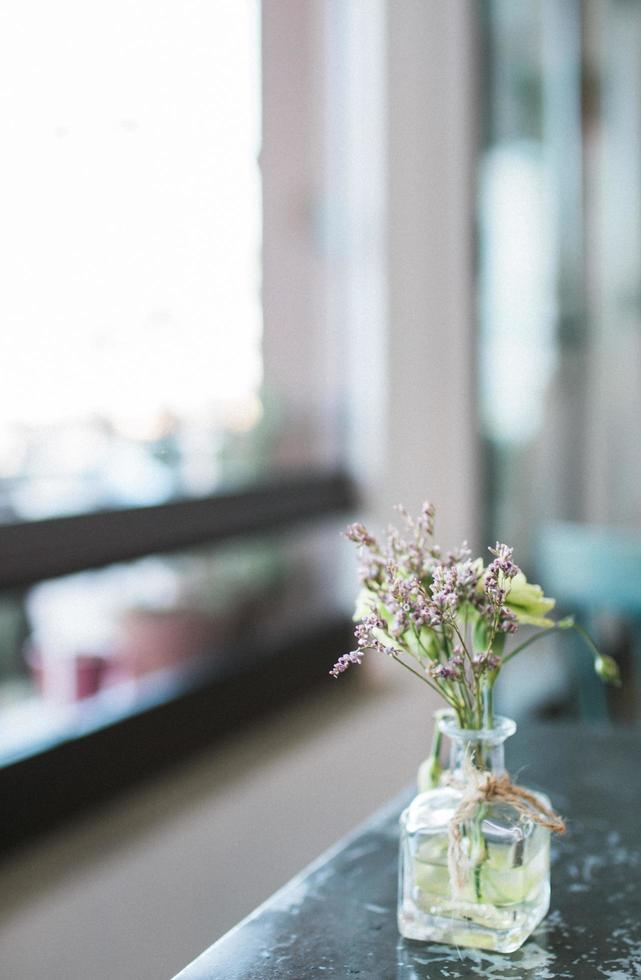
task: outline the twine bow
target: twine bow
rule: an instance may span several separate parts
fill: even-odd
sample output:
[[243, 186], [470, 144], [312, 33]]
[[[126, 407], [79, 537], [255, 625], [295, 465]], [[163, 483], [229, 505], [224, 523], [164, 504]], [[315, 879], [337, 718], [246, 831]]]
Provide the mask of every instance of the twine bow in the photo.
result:
[[508, 773], [496, 776], [487, 771], [479, 771], [470, 763], [465, 768], [465, 789], [461, 800], [449, 823], [448, 866], [453, 896], [466, 886], [472, 863], [463, 846], [463, 836], [461, 832], [461, 825], [471, 818], [480, 803], [497, 801], [511, 804], [521, 816], [526, 817], [554, 833], [564, 834], [566, 828], [563, 819], [547, 806], [533, 793], [512, 783]]

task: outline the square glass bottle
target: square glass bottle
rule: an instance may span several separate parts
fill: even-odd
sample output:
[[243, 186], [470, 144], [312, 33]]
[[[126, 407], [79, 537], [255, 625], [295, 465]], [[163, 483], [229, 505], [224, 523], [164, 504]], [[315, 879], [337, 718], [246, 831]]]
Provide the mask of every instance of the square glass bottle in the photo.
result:
[[[436, 721], [440, 730], [451, 742], [450, 767], [440, 785], [417, 795], [402, 815], [399, 868], [398, 923], [401, 935], [409, 939], [439, 942], [509, 953], [518, 949], [547, 914], [550, 897], [550, 831], [530, 818], [512, 803], [501, 800], [480, 801], [467, 807], [465, 817], [460, 823], [452, 820], [466, 794], [466, 785], [470, 778], [486, 774], [496, 777], [505, 776], [504, 741], [517, 730], [514, 721], [497, 716], [491, 729], [466, 730], [459, 727], [454, 716], [440, 711]], [[542, 793], [535, 793], [536, 800], [549, 810], [550, 802]], [[453, 844], [453, 831], [456, 835], [456, 848]]]

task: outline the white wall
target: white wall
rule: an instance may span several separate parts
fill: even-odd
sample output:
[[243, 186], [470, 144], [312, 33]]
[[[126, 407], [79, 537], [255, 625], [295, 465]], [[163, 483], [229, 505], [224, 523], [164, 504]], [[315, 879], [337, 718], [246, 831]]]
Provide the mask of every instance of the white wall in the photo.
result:
[[470, 0], [450, 0], [446, 3], [405, 0], [387, 3], [387, 162], [388, 416], [384, 477], [379, 497], [416, 508], [426, 496], [437, 506], [437, 527], [448, 545], [476, 534], [479, 486], [475, 410], [473, 265], [474, 171], [479, 87], [475, 72], [475, 4]]

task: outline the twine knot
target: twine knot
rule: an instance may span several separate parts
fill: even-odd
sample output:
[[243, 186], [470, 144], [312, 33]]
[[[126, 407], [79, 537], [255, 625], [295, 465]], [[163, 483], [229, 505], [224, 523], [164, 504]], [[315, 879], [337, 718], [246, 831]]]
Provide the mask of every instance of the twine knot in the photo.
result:
[[[485, 802], [502, 802], [511, 804], [520, 815], [531, 820], [540, 826], [554, 833], [563, 834], [566, 828], [563, 819], [549, 807], [535, 794], [512, 783], [508, 773], [497, 776], [488, 771], [480, 771], [470, 763], [464, 769], [465, 786], [462, 798], [449, 823], [448, 867], [453, 894], [460, 892], [467, 882], [472, 863], [463, 846], [463, 837], [460, 826], [473, 816], [478, 805]], [[447, 782], [452, 783], [451, 778]]]

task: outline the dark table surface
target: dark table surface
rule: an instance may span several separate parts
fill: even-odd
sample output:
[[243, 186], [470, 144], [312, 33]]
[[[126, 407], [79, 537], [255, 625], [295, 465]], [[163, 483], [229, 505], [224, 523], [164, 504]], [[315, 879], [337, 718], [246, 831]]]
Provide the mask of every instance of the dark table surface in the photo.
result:
[[422, 980], [426, 978], [489, 978], [493, 980], [550, 980], [557, 978], [628, 980], [641, 976], [641, 732], [601, 730], [564, 726], [518, 732], [507, 746], [508, 767], [522, 784], [545, 789], [568, 822], [568, 833], [553, 842], [552, 899], [549, 915], [518, 953], [507, 955], [401, 940], [396, 927], [398, 816], [410, 793], [390, 804], [276, 894], [180, 973], [180, 980], [317, 980], [330, 977], [366, 980]]

